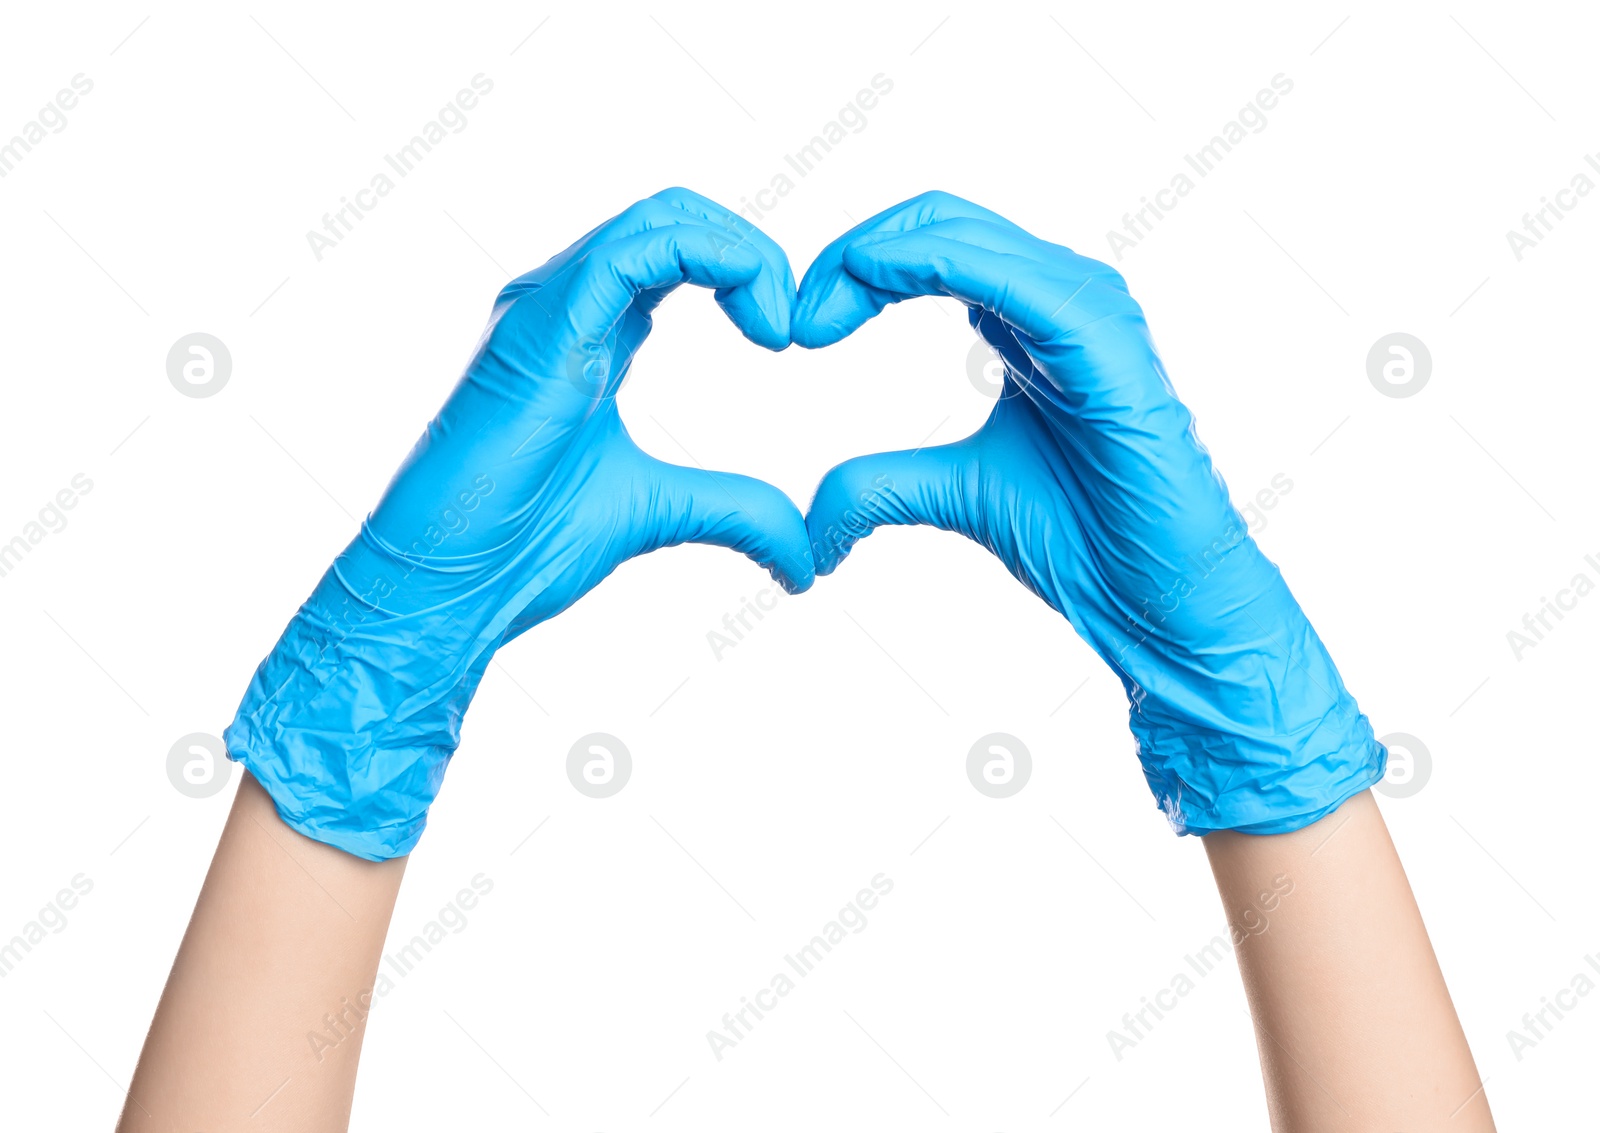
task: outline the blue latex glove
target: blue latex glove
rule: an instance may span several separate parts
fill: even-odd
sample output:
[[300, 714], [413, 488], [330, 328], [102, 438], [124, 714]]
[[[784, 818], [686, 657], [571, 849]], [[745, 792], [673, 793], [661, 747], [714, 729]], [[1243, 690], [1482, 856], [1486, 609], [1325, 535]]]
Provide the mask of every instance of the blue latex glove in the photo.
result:
[[461, 722], [487, 664], [500, 645], [570, 606], [627, 558], [690, 541], [730, 547], [758, 561], [791, 593], [808, 589], [814, 578], [799, 509], [777, 488], [752, 478], [668, 465], [640, 452], [623, 428], [614, 396], [651, 327], [652, 310], [684, 282], [715, 288], [717, 301], [748, 339], [776, 351], [788, 346], [794, 283], [785, 255], [769, 238], [725, 208], [678, 188], [641, 201], [503, 290], [466, 371], [350, 545], [339, 556], [258, 669], [225, 739], [230, 756], [244, 763], [272, 796], [283, 819], [301, 833], [373, 861], [403, 855], [414, 847], [460, 734]]
[[922, 295], [950, 296], [967, 305], [972, 324], [1005, 363], [1004, 390], [980, 431], [952, 445], [854, 458], [827, 473], [806, 516], [819, 574], [829, 574], [859, 539], [881, 524], [927, 524], [966, 535], [995, 553], [1015, 576], [1063, 616], [1119, 675], [1130, 700], [1130, 721], [1148, 784], [1178, 833], [1204, 834], [1220, 828], [1274, 834], [1307, 826], [1382, 777], [1386, 755], [1278, 571], [1253, 542], [1158, 358], [1141, 310], [1116, 270], [1030, 235], [994, 213], [944, 193], [915, 198], [864, 222], [826, 248], [802, 280], [793, 325], [794, 342], [814, 349], [840, 340], [891, 303]]

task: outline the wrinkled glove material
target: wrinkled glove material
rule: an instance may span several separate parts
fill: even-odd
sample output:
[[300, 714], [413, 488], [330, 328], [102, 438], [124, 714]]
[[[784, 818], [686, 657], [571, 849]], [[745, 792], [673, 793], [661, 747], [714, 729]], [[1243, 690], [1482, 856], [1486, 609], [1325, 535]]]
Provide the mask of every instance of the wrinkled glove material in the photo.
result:
[[349, 546], [337, 558], [256, 672], [224, 739], [228, 750], [266, 789], [286, 823], [303, 834], [373, 861], [401, 856], [415, 847], [460, 737], [464, 715], [497, 648], [570, 606], [629, 558], [691, 541], [745, 553], [792, 593], [808, 589], [814, 578], [803, 518], [781, 490], [756, 478], [665, 464], [636, 447], [618, 415], [615, 396], [651, 327], [653, 312], [672, 290], [687, 282], [714, 290], [718, 304], [747, 339], [774, 351], [788, 346], [795, 284], [783, 251], [749, 222], [689, 190], [673, 189], [636, 203], [542, 266], [507, 285], [461, 379]]
[[1034, 237], [1005, 218], [948, 194], [930, 192], [871, 218], [825, 248], [800, 284], [792, 330], [796, 344], [816, 349], [837, 342], [888, 306], [916, 296], [945, 296], [965, 303], [974, 329], [1005, 364], [1005, 377], [995, 407], [979, 432], [952, 444], [853, 458], [825, 475], [806, 517], [819, 575], [830, 573], [861, 537], [884, 524], [928, 524], [968, 536], [994, 553], [1015, 577], [1062, 615], [1119, 677], [1128, 696], [1130, 724], [1148, 785], [1177, 833], [1201, 835], [1224, 829], [1271, 835], [1306, 827], [1382, 777], [1387, 755], [1281, 575], [1252, 538], [1158, 357], [1141, 309], [1113, 268]]

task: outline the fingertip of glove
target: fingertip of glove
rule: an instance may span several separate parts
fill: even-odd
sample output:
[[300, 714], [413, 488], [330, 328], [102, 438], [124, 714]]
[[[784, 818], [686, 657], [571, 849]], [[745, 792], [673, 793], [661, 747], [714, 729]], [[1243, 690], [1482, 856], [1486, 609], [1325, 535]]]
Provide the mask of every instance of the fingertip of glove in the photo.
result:
[[774, 576], [787, 594], [792, 596], [805, 593], [813, 587], [815, 582], [815, 574], [811, 574], [799, 580], [788, 578], [784, 576]]
[[860, 319], [851, 320], [852, 306], [848, 297], [841, 294], [836, 286], [820, 292], [807, 293], [803, 290], [799, 293], [790, 322], [791, 337], [794, 343], [806, 349], [818, 349], [833, 345], [848, 336], [861, 323]]
[[791, 337], [788, 328], [769, 325], [740, 328], [745, 337], [754, 344], [775, 352], [783, 352], [791, 343]]
[[[839, 564], [848, 553], [847, 549], [841, 548], [831, 541], [812, 535], [811, 539], [809, 556], [816, 577], [828, 577], [837, 570]], [[808, 535], [810, 526], [808, 521]]]
[[796, 553], [774, 562], [764, 564], [772, 578], [791, 596], [803, 593], [810, 589], [814, 584], [817, 573], [813, 565], [812, 555], [809, 550], [803, 553]]
[[776, 352], [786, 349], [791, 344], [791, 316], [787, 300], [781, 303], [765, 302], [747, 285], [718, 294], [719, 303], [747, 340], [757, 345]]
[[845, 337], [836, 328], [817, 325], [808, 321], [795, 320], [791, 328], [791, 337], [793, 344], [809, 350], [820, 349], [831, 345]]

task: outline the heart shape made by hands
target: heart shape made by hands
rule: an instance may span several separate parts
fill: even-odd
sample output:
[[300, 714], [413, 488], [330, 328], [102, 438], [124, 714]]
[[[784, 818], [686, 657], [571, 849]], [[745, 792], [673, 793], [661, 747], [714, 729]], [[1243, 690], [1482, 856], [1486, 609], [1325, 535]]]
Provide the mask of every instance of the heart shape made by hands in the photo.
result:
[[[1251, 539], [1156, 352], [1142, 312], [1115, 269], [1033, 236], [996, 213], [944, 193], [923, 194], [859, 224], [822, 251], [797, 289], [782, 249], [751, 223], [691, 191], [674, 188], [637, 203], [503, 290], [466, 372], [366, 521], [261, 666], [225, 738], [299, 830], [364, 857], [394, 857], [415, 845], [481, 675], [498, 647], [565, 609], [630, 557], [689, 541], [730, 547], [761, 563], [792, 593], [835, 569], [858, 541], [882, 524], [927, 524], [975, 539], [1071, 625], [1121, 677], [1146, 779], [1177, 830], [1276, 833], [1310, 824], [1383, 775], [1385, 754], [1277, 570]], [[1001, 394], [984, 426], [956, 444], [856, 457], [825, 474], [804, 517], [782, 491], [759, 479], [667, 464], [640, 451], [622, 424], [615, 397], [665, 295], [686, 282], [707, 287], [744, 336], [767, 348], [823, 347], [841, 340], [891, 303], [929, 294], [955, 298], [1006, 368]]]
[[[1065, 618], [1122, 679], [1147, 779], [1162, 809], [1181, 833], [1231, 829], [1268, 834], [1307, 825], [1382, 775], [1385, 754], [1277, 570], [1253, 542], [1154, 347], [1142, 310], [1115, 269], [1036, 237], [988, 209], [943, 192], [925, 193], [876, 215], [830, 243], [811, 265], [784, 312], [789, 276], [781, 252], [754, 226], [681, 189], [660, 196], [722, 223], [738, 237], [721, 262], [753, 247], [767, 266], [741, 285], [717, 290], [718, 302], [750, 339], [771, 347], [784, 337], [812, 350], [837, 343], [890, 304], [921, 296], [949, 296], [966, 306], [973, 328], [1005, 364], [1001, 393], [983, 427], [958, 443], [851, 458], [824, 475], [805, 516], [807, 564], [764, 559], [781, 581], [831, 573], [859, 540], [885, 524], [925, 524], [964, 535], [991, 550], [1022, 583]], [[760, 515], [773, 534], [764, 546], [794, 548], [787, 511], [778, 504]], [[601, 354], [612, 359], [608, 380], [621, 375], [615, 361], [633, 342], [625, 332]], [[740, 484], [771, 504], [773, 488]], [[702, 283], [686, 260], [683, 278]]]

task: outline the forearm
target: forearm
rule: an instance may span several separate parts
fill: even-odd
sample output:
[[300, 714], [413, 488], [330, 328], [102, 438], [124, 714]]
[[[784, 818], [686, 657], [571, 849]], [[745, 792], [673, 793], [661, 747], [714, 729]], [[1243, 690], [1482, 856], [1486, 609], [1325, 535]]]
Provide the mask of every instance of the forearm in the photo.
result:
[[344, 1130], [347, 1125], [371, 990], [406, 859], [373, 863], [304, 837], [282, 824], [263, 788], [245, 773], [141, 1055], [118, 1130]]
[[1255, 1025], [1274, 1131], [1448, 1130], [1459, 1133], [1494, 1130], [1475, 1065], [1400, 861], [1371, 793], [1364, 791], [1318, 822], [1293, 833], [1262, 836], [1220, 831], [1203, 838], [1236, 943], [1236, 954]]
[[379, 501], [263, 660], [223, 738], [231, 758], [249, 767], [148, 1037], [123, 1118], [123, 1130], [251, 1129], [342, 1130], [347, 1125], [364, 1022], [406, 855], [419, 839], [472, 698], [496, 648], [573, 604], [624, 560], [690, 541], [736, 549], [796, 594], [815, 580], [802, 516], [787, 495], [764, 480], [656, 461], [631, 442], [614, 401], [663, 297], [687, 282], [708, 288], [746, 337], [774, 351], [789, 345], [794, 277], [782, 249], [737, 214], [687, 190], [672, 188], [636, 204], [502, 290], [473, 360]]

